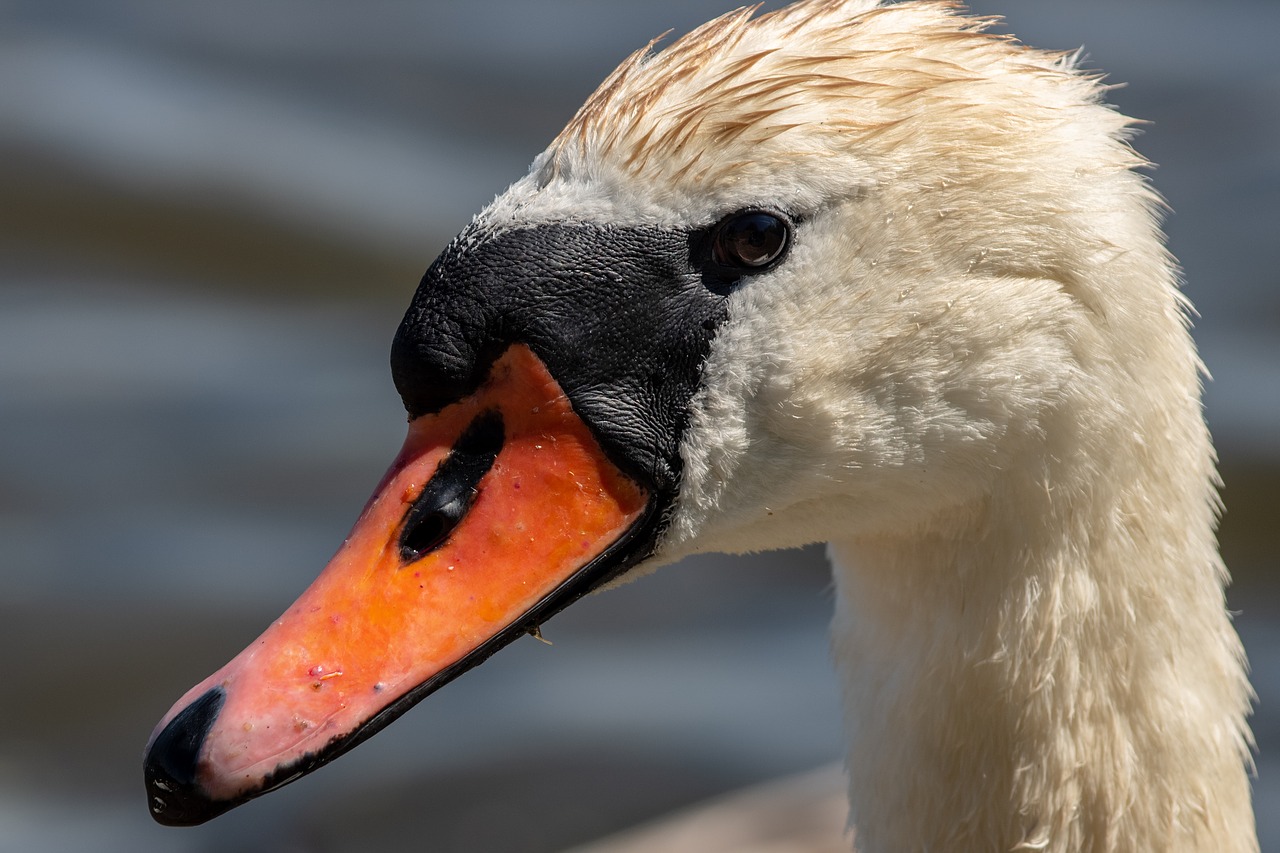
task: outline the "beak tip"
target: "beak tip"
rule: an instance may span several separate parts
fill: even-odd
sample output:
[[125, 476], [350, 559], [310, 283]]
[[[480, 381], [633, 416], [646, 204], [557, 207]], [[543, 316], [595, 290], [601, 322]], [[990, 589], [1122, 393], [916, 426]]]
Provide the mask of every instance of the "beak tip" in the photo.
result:
[[158, 823], [171, 826], [190, 826], [203, 823], [229, 809], [235, 803], [212, 800], [197, 782], [196, 777], [202, 747], [225, 701], [225, 691], [219, 686], [210, 689], [173, 717], [154, 738], [148, 748], [144, 760], [144, 776], [150, 813]]

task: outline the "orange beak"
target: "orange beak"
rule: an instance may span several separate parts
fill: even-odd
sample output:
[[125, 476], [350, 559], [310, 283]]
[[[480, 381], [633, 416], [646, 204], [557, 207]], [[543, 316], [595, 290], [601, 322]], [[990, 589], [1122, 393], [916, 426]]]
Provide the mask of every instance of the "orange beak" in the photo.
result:
[[429, 693], [634, 562], [629, 547], [649, 519], [650, 495], [621, 472], [607, 457], [540, 360], [526, 347], [518, 344], [495, 362], [486, 382], [470, 397], [410, 423], [407, 440], [341, 549], [294, 605], [233, 661], [189, 691], [161, 721], [147, 748], [146, 779], [153, 816], [163, 824], [198, 824], [320, 766], [370, 736]]

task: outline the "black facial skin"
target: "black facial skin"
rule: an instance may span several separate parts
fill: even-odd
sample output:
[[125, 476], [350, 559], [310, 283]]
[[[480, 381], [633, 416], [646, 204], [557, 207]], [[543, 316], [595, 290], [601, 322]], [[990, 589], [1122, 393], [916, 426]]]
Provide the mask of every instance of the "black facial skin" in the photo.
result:
[[714, 332], [727, 316], [724, 296], [708, 290], [692, 260], [689, 233], [672, 229], [553, 224], [505, 232], [477, 244], [464, 233], [429, 268], [396, 335], [391, 354], [392, 375], [411, 418], [436, 411], [476, 390], [494, 360], [513, 344], [525, 343], [544, 363], [614, 463], [636, 481], [666, 497], [673, 496], [679, 480], [678, 442]]
[[[476, 390], [497, 357], [514, 343], [526, 344], [539, 356], [615, 465], [668, 504], [678, 489], [681, 467], [678, 449], [713, 336], [727, 317], [726, 298], [744, 276], [762, 272], [782, 262], [790, 243], [791, 221], [779, 214], [753, 209], [732, 214], [707, 229], [550, 224], [504, 232], [490, 238], [464, 231], [426, 272], [397, 334], [390, 354], [393, 378], [411, 418], [436, 411]], [[781, 232], [767, 262], [736, 262], [721, 250], [749, 223], [756, 232], [773, 221]]]

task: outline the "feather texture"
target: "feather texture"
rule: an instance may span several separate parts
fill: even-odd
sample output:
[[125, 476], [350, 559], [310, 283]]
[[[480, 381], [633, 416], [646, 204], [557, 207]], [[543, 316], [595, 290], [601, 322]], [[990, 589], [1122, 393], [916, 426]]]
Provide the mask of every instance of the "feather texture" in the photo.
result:
[[705, 225], [746, 206], [779, 210], [799, 223], [787, 262], [738, 288], [708, 358], [683, 447], [682, 492], [657, 556], [637, 573], [699, 550], [744, 551], [830, 541], [836, 579], [835, 659], [845, 684], [851, 801], [863, 851], [1257, 851], [1247, 782], [1249, 690], [1241, 647], [1222, 603], [1226, 574], [1213, 539], [1218, 509], [1213, 451], [1200, 409], [1200, 366], [1187, 329], [1187, 308], [1159, 228], [1160, 204], [1129, 141], [1132, 121], [1101, 103], [1106, 87], [1068, 54], [1039, 51], [989, 31], [993, 22], [936, 0], [882, 6], [861, 0], [808, 0], [764, 16], [738, 9], [654, 53], [653, 44], [631, 56], [605, 81], [523, 179], [479, 216], [491, 229], [542, 221]]

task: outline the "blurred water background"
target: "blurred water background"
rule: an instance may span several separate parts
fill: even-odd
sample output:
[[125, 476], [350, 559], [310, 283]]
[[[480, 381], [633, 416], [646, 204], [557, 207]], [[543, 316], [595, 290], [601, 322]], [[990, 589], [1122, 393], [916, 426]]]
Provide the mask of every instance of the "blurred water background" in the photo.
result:
[[[404, 419], [385, 364], [391, 335], [424, 267], [473, 213], [520, 174], [601, 78], [631, 50], [670, 27], [682, 32], [729, 7], [725, 0], [649, 0], [639, 3], [395, 0], [0, 0], [0, 643], [0, 851], [552, 851], [726, 789], [837, 759], [840, 717], [824, 639], [830, 603], [820, 550], [697, 561], [579, 604], [546, 627], [554, 647], [522, 640], [333, 766], [201, 828], [180, 831], [152, 825], [141, 792], [140, 752], [153, 723], [185, 689], [236, 653], [295, 597], [335, 548], [401, 440]], [[1226, 482], [1222, 548], [1237, 580], [1228, 594], [1254, 667], [1260, 759], [1255, 793], [1264, 849], [1280, 850], [1280, 615], [1276, 570], [1280, 433], [1280, 6], [1271, 0], [990, 1], [977, 10], [1009, 15], [1009, 29], [1042, 48], [1086, 47], [1092, 63], [1129, 85], [1112, 93], [1122, 110], [1152, 122], [1139, 142], [1174, 210], [1167, 227], [1200, 314], [1194, 331], [1214, 378], [1206, 398]]]

